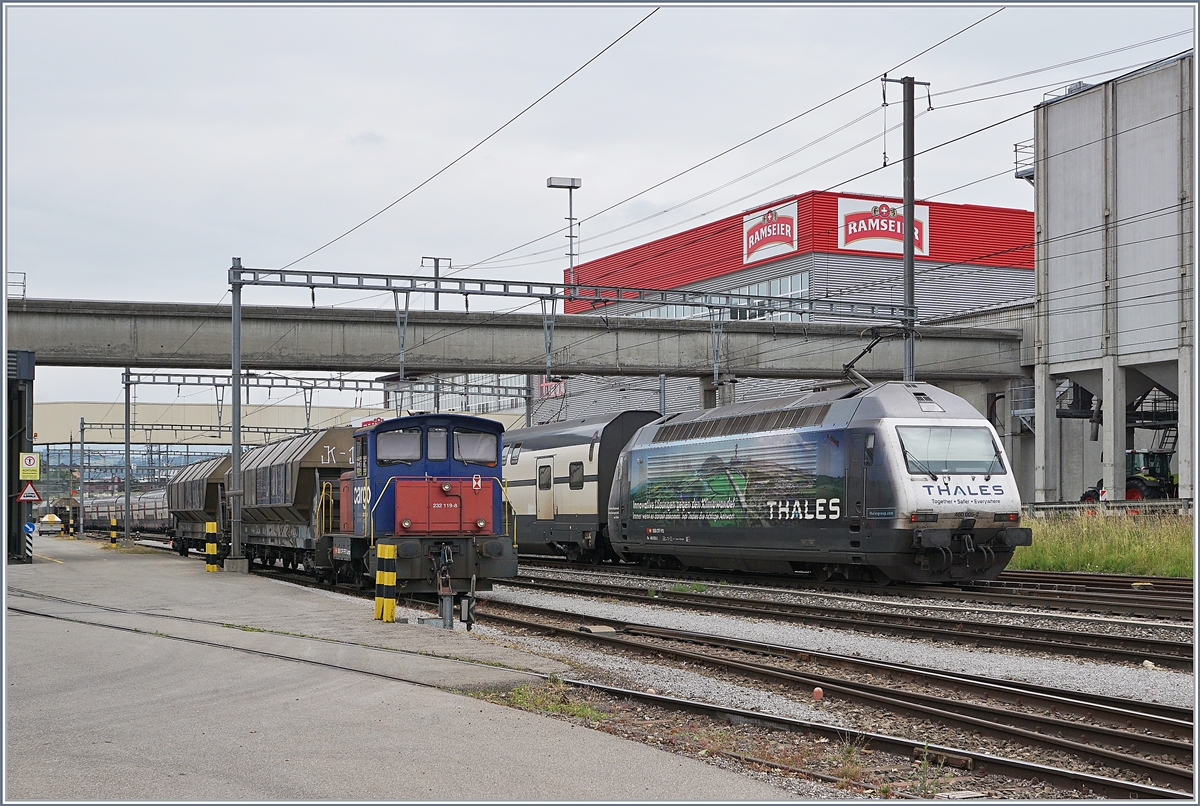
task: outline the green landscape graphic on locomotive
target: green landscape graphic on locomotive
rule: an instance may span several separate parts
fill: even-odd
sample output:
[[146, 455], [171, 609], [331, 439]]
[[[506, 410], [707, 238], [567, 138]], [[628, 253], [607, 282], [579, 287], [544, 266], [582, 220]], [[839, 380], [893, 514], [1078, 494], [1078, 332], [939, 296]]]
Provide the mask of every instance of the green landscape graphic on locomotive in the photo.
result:
[[796, 520], [832, 520], [840, 517], [844, 492], [844, 431], [807, 433], [794, 431], [760, 435], [737, 435], [699, 442], [653, 444], [635, 450], [631, 467], [631, 516], [638, 520], [723, 527], [740, 526], [775, 527], [793, 525]]

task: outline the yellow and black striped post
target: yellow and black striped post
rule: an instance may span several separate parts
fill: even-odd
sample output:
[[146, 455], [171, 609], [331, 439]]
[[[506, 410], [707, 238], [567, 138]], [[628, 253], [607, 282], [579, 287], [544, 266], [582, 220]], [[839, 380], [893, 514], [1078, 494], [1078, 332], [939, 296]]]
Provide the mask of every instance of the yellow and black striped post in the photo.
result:
[[218, 549], [218, 544], [215, 542], [206, 542], [206, 572], [216, 572], [220, 570], [217, 559]]
[[110, 544], [115, 546], [117, 542], [117, 519], [114, 517], [110, 519]]
[[395, 621], [396, 585], [396, 548], [395, 544], [379, 543], [377, 549], [376, 593], [375, 604], [375, 619], [386, 623]]

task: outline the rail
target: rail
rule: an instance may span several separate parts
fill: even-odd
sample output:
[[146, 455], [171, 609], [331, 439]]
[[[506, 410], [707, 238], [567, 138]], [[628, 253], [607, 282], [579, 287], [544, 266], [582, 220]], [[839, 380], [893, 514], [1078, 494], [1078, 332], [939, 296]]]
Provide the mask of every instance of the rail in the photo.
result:
[[1118, 516], [1141, 515], [1154, 516], [1177, 515], [1191, 515], [1194, 500], [1190, 499], [1151, 499], [1086, 502], [1032, 503], [1024, 506], [1027, 515], [1032, 518], [1042, 518], [1075, 515]]

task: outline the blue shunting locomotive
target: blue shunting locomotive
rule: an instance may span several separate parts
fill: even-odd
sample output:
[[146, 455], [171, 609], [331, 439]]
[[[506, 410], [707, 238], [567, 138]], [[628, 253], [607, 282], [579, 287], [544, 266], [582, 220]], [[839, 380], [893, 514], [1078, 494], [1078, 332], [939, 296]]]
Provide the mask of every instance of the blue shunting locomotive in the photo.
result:
[[394, 547], [396, 596], [412, 593], [436, 593], [442, 597], [443, 619], [455, 596], [466, 597], [463, 618], [469, 624], [474, 591], [491, 589], [491, 579], [516, 576], [517, 566], [515, 527], [507, 518], [500, 469], [503, 425], [491, 420], [456, 414], [427, 414], [391, 419], [354, 432], [354, 470], [342, 475], [342, 500], [352, 502], [342, 509], [342, 534], [329, 535], [333, 563], [352, 561], [365, 554], [371, 578], [376, 578], [381, 546]]

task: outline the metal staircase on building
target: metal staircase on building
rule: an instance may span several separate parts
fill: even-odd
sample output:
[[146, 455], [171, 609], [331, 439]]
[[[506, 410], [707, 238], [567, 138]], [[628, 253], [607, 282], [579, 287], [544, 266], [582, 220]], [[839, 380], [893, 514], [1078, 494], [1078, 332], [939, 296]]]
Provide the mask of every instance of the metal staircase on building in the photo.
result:
[[1158, 438], [1158, 443], [1155, 450], [1174, 452], [1177, 446], [1178, 434], [1178, 426], [1170, 426], [1160, 431]]

